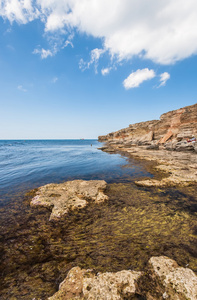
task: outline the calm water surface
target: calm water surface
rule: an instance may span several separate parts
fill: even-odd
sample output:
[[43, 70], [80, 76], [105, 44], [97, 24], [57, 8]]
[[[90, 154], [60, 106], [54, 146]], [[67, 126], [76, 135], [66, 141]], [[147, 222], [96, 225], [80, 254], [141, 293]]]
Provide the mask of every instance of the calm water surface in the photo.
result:
[[[134, 184], [134, 180], [143, 176], [153, 176], [146, 172], [142, 164], [134, 160], [127, 159], [117, 154], [108, 154], [97, 149], [101, 144], [94, 140], [74, 140], [48, 141], [0, 141], [0, 275], [0, 300], [44, 300], [51, 296], [58, 290], [59, 284], [64, 279], [71, 268], [77, 266], [87, 269], [93, 269], [97, 272], [118, 271], [126, 269], [143, 270], [151, 256], [165, 255], [175, 260], [183, 267], [188, 266], [197, 273], [197, 185], [185, 188], [146, 188], [138, 187]], [[91, 202], [84, 209], [72, 211], [58, 222], [49, 222], [50, 210], [43, 208], [30, 208], [30, 202], [33, 196], [32, 192], [25, 194], [29, 190], [50, 182], [60, 182], [73, 179], [104, 179], [109, 183], [105, 192], [110, 199], [99, 205]]]
[[96, 140], [32, 140], [20, 141], [14, 140], [4, 141], [0, 140], [0, 197], [2, 201], [8, 200], [13, 194], [37, 187], [44, 184], [54, 182], [58, 183], [66, 180], [77, 179], [103, 179], [108, 182], [112, 182], [120, 179], [124, 181], [130, 180], [133, 178], [150, 175], [138, 164], [134, 163], [128, 168], [123, 167], [128, 165], [128, 161], [119, 155], [111, 155], [96, 149], [102, 145]]

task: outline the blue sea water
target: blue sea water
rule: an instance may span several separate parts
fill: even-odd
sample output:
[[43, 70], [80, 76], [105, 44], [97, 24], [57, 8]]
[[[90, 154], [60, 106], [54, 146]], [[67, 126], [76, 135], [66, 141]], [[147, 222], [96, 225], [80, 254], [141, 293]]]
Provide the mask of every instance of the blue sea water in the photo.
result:
[[127, 181], [133, 178], [149, 175], [140, 164], [134, 161], [129, 164], [126, 158], [118, 154], [113, 154], [105, 153], [97, 149], [103, 145], [96, 140], [10, 140], [0, 140], [0, 198], [3, 202], [10, 199], [11, 195], [29, 190], [45, 184], [53, 182], [57, 183], [68, 180], [79, 179], [89, 180], [92, 179], [105, 179], [108, 183], [118, 181]]

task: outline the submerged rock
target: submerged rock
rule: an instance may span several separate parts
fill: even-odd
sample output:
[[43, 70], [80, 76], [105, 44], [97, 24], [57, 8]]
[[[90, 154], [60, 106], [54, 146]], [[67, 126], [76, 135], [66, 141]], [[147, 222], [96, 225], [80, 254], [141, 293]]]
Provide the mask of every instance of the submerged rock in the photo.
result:
[[50, 220], [57, 220], [61, 217], [69, 212], [69, 210], [80, 209], [86, 206], [89, 200], [91, 200], [97, 203], [102, 202], [109, 198], [103, 192], [106, 187], [107, 183], [103, 180], [92, 180], [88, 181], [78, 180], [73, 181], [68, 181], [63, 183], [57, 184], [48, 184], [44, 186], [40, 187], [36, 193], [36, 195], [31, 201], [30, 205], [33, 207], [37, 207], [39, 206], [52, 208], [52, 212], [50, 216]]
[[141, 276], [142, 272], [128, 271], [123, 270], [119, 272], [113, 273], [109, 272], [103, 273], [98, 273], [96, 276], [92, 270], [81, 269], [78, 267], [73, 267], [69, 272], [65, 280], [60, 284], [59, 291], [49, 298], [49, 300], [59, 300], [82, 299], [97, 299], [104, 300], [111, 299], [115, 300], [124, 299], [130, 299], [130, 297], [134, 296], [136, 291], [136, 280]]

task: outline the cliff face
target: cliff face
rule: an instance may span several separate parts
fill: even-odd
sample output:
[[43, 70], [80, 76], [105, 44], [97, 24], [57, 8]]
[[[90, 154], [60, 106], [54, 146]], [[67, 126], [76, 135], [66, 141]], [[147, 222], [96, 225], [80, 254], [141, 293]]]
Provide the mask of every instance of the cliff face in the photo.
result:
[[98, 138], [100, 142], [106, 141], [110, 142], [114, 141], [121, 141], [125, 143], [130, 143], [139, 145], [160, 144], [164, 144], [170, 141], [175, 143], [196, 137], [197, 137], [197, 104], [193, 104], [195, 105], [185, 107], [180, 109], [168, 112], [161, 115], [160, 120], [156, 120], [144, 122], [133, 124], [128, 127], [115, 132], [110, 133], [104, 136], [99, 136]]

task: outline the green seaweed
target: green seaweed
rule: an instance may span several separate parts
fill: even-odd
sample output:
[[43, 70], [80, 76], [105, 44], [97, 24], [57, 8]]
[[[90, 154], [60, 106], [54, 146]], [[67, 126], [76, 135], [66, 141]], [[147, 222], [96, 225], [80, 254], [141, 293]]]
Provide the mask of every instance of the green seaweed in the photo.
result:
[[144, 270], [148, 261], [151, 256], [165, 255], [176, 260], [178, 264], [184, 267], [187, 266], [197, 273], [197, 185], [183, 188], [140, 188], [131, 183], [113, 183], [108, 185], [106, 192], [110, 200], [100, 204], [91, 203], [85, 208], [78, 211], [72, 211], [58, 222], [49, 222], [50, 212], [47, 208], [30, 208], [29, 203], [31, 198], [35, 195], [35, 191], [27, 194], [25, 198], [19, 197], [9, 205], [9, 210], [5, 207], [1, 208], [0, 239], [1, 262], [0, 269], [2, 274], [0, 283], [1, 289], [1, 299], [46, 299], [56, 291], [60, 282], [66, 277], [68, 271], [75, 266], [88, 269], [93, 269], [97, 272], [111, 271], [115, 272], [125, 269]]

